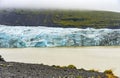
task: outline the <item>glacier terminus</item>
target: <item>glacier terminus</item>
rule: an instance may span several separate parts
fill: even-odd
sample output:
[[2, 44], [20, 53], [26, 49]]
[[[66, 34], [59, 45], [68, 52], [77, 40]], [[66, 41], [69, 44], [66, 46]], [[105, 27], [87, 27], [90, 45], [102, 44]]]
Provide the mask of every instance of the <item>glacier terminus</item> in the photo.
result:
[[36, 27], [22, 26], [10, 26], [0, 25], [0, 47], [3, 48], [16, 48], [33, 47], [69, 47], [76, 46], [74, 47], [81, 46], [119, 46], [120, 44], [120, 29], [98, 29], [88, 28], [84, 29], [76, 28], [60, 28], [48, 27], [40, 26]]

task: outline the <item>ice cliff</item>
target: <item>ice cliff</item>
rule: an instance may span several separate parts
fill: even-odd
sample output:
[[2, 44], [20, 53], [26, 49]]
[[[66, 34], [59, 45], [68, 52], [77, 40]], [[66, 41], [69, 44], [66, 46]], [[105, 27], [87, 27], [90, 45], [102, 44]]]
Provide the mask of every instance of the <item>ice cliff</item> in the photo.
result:
[[120, 29], [97, 29], [89, 28], [85, 29], [73, 28], [60, 28], [44, 27], [40, 26], [36, 27], [16, 26], [10, 26], [0, 25], [0, 47], [3, 48], [13, 48], [36, 47], [57, 47], [74, 46], [119, 46], [120, 44]]

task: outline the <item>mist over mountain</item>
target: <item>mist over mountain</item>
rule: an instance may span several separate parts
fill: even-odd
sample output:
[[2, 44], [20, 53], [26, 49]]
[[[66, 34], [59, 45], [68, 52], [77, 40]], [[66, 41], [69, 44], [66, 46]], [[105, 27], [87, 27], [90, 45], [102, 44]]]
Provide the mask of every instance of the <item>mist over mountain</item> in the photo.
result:
[[15, 8], [30, 9], [71, 9], [78, 10], [83, 9], [96, 10], [100, 10], [111, 11], [115, 11], [120, 12], [120, 1], [118, 0], [33, 0], [35, 1], [31, 0], [0, 0], [0, 8]]
[[[84, 28], [88, 27], [97, 28], [119, 28], [120, 26], [120, 1], [118, 0], [33, 0], [0, 0], [0, 9], [3, 9], [1, 10], [0, 11], [0, 24], [3, 25], [22, 26], [40, 26], [57, 27], [71, 27]], [[12, 11], [7, 11], [10, 10]], [[88, 11], [83, 11], [86, 10]]]

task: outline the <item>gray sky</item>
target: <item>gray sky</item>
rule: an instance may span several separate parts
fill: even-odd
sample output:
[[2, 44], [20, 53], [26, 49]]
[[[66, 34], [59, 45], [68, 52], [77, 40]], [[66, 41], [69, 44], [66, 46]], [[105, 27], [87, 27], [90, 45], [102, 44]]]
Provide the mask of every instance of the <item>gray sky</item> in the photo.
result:
[[120, 13], [120, 0], [0, 0], [0, 8], [34, 8], [38, 9], [41, 8], [39, 9], [43, 8], [52, 9], [50, 8], [59, 9], [87, 9], [104, 10], [115, 11], [119, 11]]

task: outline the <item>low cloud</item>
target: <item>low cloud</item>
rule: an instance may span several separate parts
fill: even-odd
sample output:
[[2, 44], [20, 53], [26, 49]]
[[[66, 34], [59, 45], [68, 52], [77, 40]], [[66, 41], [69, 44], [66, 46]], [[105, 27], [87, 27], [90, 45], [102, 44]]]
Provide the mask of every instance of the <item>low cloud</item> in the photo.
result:
[[0, 8], [28, 8], [32, 9], [30, 8], [37, 9], [88, 9], [99, 10], [103, 10], [116, 11], [120, 11], [120, 1], [118, 0], [1, 0], [0, 3]]

